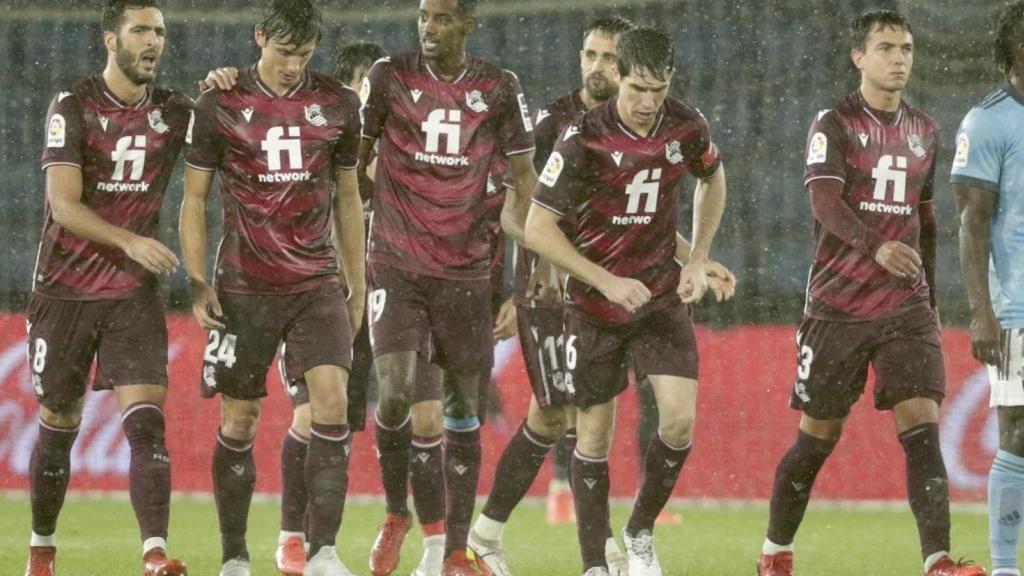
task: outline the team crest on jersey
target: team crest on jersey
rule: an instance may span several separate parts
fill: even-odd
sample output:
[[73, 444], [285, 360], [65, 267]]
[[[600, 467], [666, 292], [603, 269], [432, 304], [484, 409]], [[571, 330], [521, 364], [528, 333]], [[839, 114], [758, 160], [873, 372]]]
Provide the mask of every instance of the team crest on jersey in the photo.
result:
[[674, 140], [666, 144], [665, 152], [666, 158], [671, 164], [678, 164], [682, 162], [684, 158], [681, 149], [681, 145], [678, 140]]
[[539, 178], [540, 182], [552, 188], [557, 181], [564, 167], [564, 160], [561, 154], [556, 151], [551, 154]]
[[66, 121], [62, 114], [54, 114], [50, 120], [47, 133], [47, 147], [52, 148], [60, 148], [64, 147], [66, 138]]
[[322, 127], [327, 124], [327, 120], [323, 113], [320, 104], [312, 104], [305, 107], [305, 117], [308, 122], [317, 127]]
[[828, 140], [824, 133], [820, 132], [815, 132], [812, 137], [808, 149], [808, 155], [806, 161], [806, 165], [820, 164], [826, 162], [827, 154]]
[[466, 104], [473, 112], [481, 113], [488, 110], [488, 106], [479, 90], [474, 90], [466, 93]]
[[969, 137], [965, 132], [958, 135], [955, 157], [954, 160], [954, 167], [959, 168], [966, 168], [968, 164], [970, 144]]
[[915, 156], [922, 159], [927, 153], [925, 148], [923, 147], [920, 136], [917, 134], [913, 134], [908, 137], [908, 147]]
[[162, 117], [162, 112], [158, 109], [154, 109], [147, 114], [149, 124], [152, 129], [159, 134], [164, 134], [170, 131], [170, 127], [165, 123]]
[[211, 365], [206, 365], [208, 366], [204, 366], [203, 373], [203, 380], [207, 387], [212, 388], [217, 388], [216, 375], [216, 371], [215, 367]]

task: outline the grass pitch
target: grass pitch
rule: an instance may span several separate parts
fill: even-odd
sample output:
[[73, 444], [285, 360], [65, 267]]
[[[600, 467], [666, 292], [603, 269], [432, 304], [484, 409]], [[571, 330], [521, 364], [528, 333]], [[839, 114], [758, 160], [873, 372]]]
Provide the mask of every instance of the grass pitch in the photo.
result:
[[[797, 539], [796, 569], [799, 576], [903, 576], [921, 574], [917, 534], [911, 513], [905, 506], [863, 508], [812, 504]], [[766, 505], [703, 506], [672, 503], [670, 509], [682, 515], [682, 524], [656, 528], [656, 546], [666, 575], [721, 576], [752, 575], [767, 521]], [[59, 576], [138, 576], [140, 552], [136, 521], [126, 498], [70, 496], [62, 513], [58, 534], [59, 551], [57, 567]], [[546, 524], [542, 505], [528, 501], [514, 513], [504, 535], [511, 567], [517, 576], [577, 576], [581, 573], [575, 526]], [[170, 551], [187, 561], [192, 576], [218, 576], [220, 552], [215, 509], [212, 500], [183, 497], [173, 501], [170, 531]], [[363, 500], [348, 504], [338, 546], [343, 561], [358, 575], [368, 574], [367, 557], [383, 513], [383, 503]], [[24, 495], [0, 495], [0, 576], [17, 576], [23, 570], [30, 526], [29, 501]], [[279, 507], [274, 501], [254, 502], [249, 519], [249, 541], [254, 576], [275, 576], [272, 558], [278, 529]], [[983, 510], [955, 509], [953, 516], [953, 554], [988, 565], [987, 521]], [[419, 558], [421, 535], [416, 527], [407, 537], [398, 576], [409, 575]], [[620, 529], [628, 516], [628, 504], [613, 505], [613, 528]]]

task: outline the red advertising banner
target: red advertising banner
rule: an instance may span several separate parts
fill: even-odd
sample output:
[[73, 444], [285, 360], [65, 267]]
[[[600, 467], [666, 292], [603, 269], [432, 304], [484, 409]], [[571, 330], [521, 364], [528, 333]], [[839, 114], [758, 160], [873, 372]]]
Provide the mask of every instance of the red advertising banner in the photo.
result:
[[[751, 500], [768, 498], [776, 463], [795, 437], [799, 414], [787, 407], [795, 369], [795, 326], [741, 326], [725, 329], [700, 329], [701, 381], [694, 447], [674, 496], [686, 498]], [[942, 442], [955, 500], [983, 501], [987, 472], [998, 444], [994, 412], [988, 408], [988, 386], [985, 373], [970, 356], [968, 335], [965, 330], [947, 329], [943, 334], [949, 394], [943, 407]], [[211, 490], [210, 462], [219, 416], [219, 401], [199, 398], [199, 381], [205, 337], [189, 317], [169, 315], [171, 388], [167, 405], [168, 441], [174, 469], [174, 490], [203, 492]], [[881, 500], [905, 498], [904, 458], [889, 414], [874, 411], [868, 396], [853, 411], [840, 444], [817, 480], [815, 499]], [[0, 315], [0, 490], [27, 490], [27, 462], [37, 435], [37, 407], [27, 363], [24, 315]], [[117, 404], [113, 394], [88, 392], [81, 430], [73, 455], [73, 490], [127, 490], [129, 449], [121, 430]], [[484, 427], [484, 468], [481, 474], [481, 494], [490, 490], [496, 460], [526, 413], [530, 394], [517, 342], [508, 340], [497, 347], [494, 379], [502, 413]], [[279, 490], [279, 448], [290, 421], [290, 406], [275, 370], [271, 370], [255, 454], [259, 470], [257, 490], [272, 493]], [[621, 397], [612, 460], [612, 493], [627, 497], [636, 491], [639, 461], [637, 442], [638, 402], [632, 389]], [[350, 493], [373, 494], [382, 492], [371, 425], [355, 436], [350, 471]], [[532, 493], [542, 493], [552, 470], [547, 464]]]

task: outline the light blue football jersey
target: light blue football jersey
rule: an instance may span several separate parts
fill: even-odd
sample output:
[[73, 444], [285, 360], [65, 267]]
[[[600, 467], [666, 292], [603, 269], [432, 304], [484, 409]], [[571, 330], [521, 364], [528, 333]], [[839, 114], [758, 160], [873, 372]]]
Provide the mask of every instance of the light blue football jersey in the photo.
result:
[[950, 181], [992, 191], [999, 196], [991, 228], [989, 273], [990, 293], [994, 309], [1002, 328], [1024, 328], [1024, 97], [1009, 85], [992, 93], [971, 109], [962, 122], [957, 135], [956, 150]]

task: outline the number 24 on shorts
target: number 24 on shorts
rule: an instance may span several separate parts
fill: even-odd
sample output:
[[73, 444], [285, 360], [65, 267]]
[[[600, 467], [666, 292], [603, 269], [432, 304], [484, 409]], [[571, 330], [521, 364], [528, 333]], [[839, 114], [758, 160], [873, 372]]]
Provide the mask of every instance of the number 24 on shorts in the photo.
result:
[[209, 364], [223, 363], [226, 368], [230, 368], [235, 364], [236, 358], [235, 352], [237, 339], [236, 335], [227, 333], [222, 335], [220, 331], [212, 330], [208, 334], [208, 344], [206, 347], [204, 355], [204, 361]]

